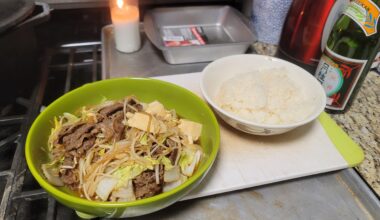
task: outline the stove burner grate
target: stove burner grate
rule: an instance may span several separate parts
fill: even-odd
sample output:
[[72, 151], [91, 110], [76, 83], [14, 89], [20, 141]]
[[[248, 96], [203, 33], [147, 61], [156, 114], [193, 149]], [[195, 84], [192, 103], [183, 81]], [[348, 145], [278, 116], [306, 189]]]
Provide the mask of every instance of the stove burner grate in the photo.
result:
[[[46, 106], [63, 94], [86, 83], [95, 81], [100, 79], [100, 42], [91, 42], [85, 44], [81, 43], [66, 45], [52, 49], [47, 49], [43, 59], [44, 62], [41, 69], [41, 78], [38, 85], [35, 88], [29, 99], [21, 98], [17, 98], [14, 104], [10, 104], [0, 109], [0, 219], [70, 219], [76, 217], [74, 211], [59, 204], [42, 189], [34, 179], [27, 167], [25, 159], [24, 150], [25, 141], [28, 130], [33, 121], [40, 111]], [[16, 114], [12, 115], [12, 108], [24, 108], [24, 112], [20, 114]]]

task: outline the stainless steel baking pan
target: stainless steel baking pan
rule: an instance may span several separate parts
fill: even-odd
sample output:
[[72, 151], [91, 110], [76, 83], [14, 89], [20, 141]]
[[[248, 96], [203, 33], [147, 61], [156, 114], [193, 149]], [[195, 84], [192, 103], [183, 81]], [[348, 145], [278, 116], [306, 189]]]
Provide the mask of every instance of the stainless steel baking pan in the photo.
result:
[[[252, 30], [248, 19], [235, 9], [228, 6], [199, 6], [195, 7], [156, 8], [146, 13], [144, 20], [145, 31], [149, 39], [157, 48], [161, 50], [166, 61], [171, 64], [177, 64], [203, 62], [211, 61], [225, 56], [244, 53], [253, 42], [255, 42], [256, 38]], [[202, 28], [203, 33], [207, 38], [207, 43], [204, 45], [183, 46], [169, 47], [165, 46], [163, 39], [163, 30], [173, 28], [185, 28], [192, 27]]]

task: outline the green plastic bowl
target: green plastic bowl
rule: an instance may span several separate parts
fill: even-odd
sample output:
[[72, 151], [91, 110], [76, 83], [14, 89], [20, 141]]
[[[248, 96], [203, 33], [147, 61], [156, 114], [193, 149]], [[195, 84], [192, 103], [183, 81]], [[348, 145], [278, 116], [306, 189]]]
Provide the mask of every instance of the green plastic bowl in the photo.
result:
[[[196, 186], [200, 183], [212, 165], [215, 159], [219, 148], [220, 138], [220, 133], [219, 126], [214, 114], [205, 102], [196, 95], [186, 89], [170, 83], [154, 79], [132, 78], [119, 78], [117, 79], [105, 80], [87, 84], [68, 93], [59, 98], [47, 107], [36, 119], [30, 129], [27, 138], [25, 151], [27, 164], [32, 174], [41, 186], [52, 196], [61, 203], [76, 210], [81, 217], [127, 217], [143, 215], [159, 210], [168, 206], [179, 200], [187, 194]], [[132, 94], [136, 96], [140, 100], [144, 102], [150, 102], [156, 100], [160, 101], [167, 109], [175, 109], [178, 114], [182, 117], [201, 123], [203, 126], [201, 137], [201, 144], [205, 154], [196, 172], [185, 183], [170, 191], [152, 197], [131, 202], [103, 202], [91, 201], [78, 197], [64, 187], [56, 187], [47, 182], [42, 173], [41, 168], [41, 164], [48, 162], [48, 157], [44, 149], [47, 149], [47, 142], [53, 123], [53, 118], [60, 115], [65, 112], [74, 112], [82, 106], [98, 104], [104, 99], [119, 99]]]

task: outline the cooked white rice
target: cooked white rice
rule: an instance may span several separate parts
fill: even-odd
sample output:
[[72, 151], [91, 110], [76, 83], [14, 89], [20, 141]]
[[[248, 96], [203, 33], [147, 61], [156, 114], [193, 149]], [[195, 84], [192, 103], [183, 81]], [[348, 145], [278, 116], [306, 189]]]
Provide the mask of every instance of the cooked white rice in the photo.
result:
[[216, 103], [223, 109], [227, 111], [243, 118], [257, 123], [270, 124], [286, 124], [301, 121], [310, 115], [313, 111], [314, 107], [313, 103], [303, 90], [304, 88], [288, 77], [286, 70], [274, 69], [270, 69], [240, 74], [223, 83], [215, 98]]

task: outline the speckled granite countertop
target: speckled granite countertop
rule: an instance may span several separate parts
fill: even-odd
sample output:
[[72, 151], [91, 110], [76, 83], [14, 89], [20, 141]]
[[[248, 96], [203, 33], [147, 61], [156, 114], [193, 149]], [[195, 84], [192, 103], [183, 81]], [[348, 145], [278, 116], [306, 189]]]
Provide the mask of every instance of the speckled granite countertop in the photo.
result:
[[[365, 160], [356, 168], [359, 172], [380, 197], [380, 75], [374, 72], [370, 72], [367, 76], [363, 84], [360, 89], [358, 94], [351, 107], [345, 114], [332, 114], [331, 116], [355, 142], [361, 146], [365, 154]], [[256, 42], [253, 46], [254, 50], [258, 53], [272, 56], [277, 53], [277, 46], [260, 42]]]
[[356, 168], [378, 195], [380, 195], [380, 75], [374, 72], [370, 72], [367, 76], [359, 92], [350, 109], [344, 114], [331, 115], [334, 120], [348, 133], [351, 138], [363, 148], [365, 155], [365, 161]]

